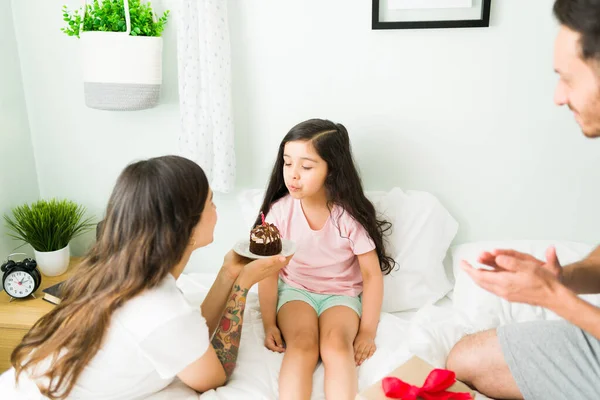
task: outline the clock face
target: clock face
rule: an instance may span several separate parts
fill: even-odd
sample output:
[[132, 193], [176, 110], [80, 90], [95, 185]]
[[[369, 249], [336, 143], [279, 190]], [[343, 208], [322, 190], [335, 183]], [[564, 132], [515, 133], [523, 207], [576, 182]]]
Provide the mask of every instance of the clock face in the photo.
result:
[[16, 298], [23, 298], [29, 296], [33, 292], [35, 287], [35, 283], [34, 279], [32, 275], [26, 272], [20, 271], [14, 271], [9, 274], [4, 281], [4, 289], [9, 296]]

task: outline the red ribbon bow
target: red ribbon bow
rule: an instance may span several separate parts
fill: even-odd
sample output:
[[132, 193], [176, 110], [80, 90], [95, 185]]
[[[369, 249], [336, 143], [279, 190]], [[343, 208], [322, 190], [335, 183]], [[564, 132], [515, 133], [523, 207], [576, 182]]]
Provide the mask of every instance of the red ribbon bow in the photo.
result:
[[456, 380], [454, 372], [442, 369], [434, 369], [428, 376], [422, 387], [413, 386], [395, 377], [387, 377], [383, 379], [382, 384], [385, 395], [389, 398], [408, 400], [417, 400], [419, 397], [425, 400], [472, 400], [470, 393], [461, 393], [447, 392], [446, 389], [453, 385]]

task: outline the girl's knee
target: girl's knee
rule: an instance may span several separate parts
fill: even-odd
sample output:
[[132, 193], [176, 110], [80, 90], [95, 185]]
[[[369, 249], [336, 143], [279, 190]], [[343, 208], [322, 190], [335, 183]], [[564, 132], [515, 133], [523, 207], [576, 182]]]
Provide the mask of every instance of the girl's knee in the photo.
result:
[[309, 331], [297, 331], [292, 338], [284, 338], [286, 343], [286, 348], [291, 350], [314, 354], [318, 355], [319, 347], [319, 340], [317, 332]]
[[330, 331], [322, 335], [320, 339], [320, 351], [321, 357], [325, 363], [330, 359], [339, 358], [347, 358], [348, 354], [353, 355], [353, 339], [347, 337], [342, 332]]

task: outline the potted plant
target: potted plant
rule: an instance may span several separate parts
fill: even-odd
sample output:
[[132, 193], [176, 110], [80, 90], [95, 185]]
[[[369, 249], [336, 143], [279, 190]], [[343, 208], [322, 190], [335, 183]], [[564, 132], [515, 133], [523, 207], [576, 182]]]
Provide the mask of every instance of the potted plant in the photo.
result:
[[143, 3], [139, 0], [94, 0], [89, 4], [85, 4], [82, 8], [71, 12], [63, 5], [63, 19], [68, 25], [61, 29], [64, 33], [81, 39], [81, 52], [84, 84], [85, 102], [88, 107], [106, 110], [138, 110], [150, 108], [158, 104], [162, 79], [162, 50], [163, 44], [161, 36], [170, 11], [166, 10], [161, 17], [157, 18], [150, 3]]
[[56, 276], [65, 272], [69, 264], [70, 251], [69, 244], [72, 239], [91, 229], [94, 225], [89, 218], [84, 218], [85, 208], [71, 201], [54, 199], [50, 200], [40, 200], [31, 204], [25, 204], [11, 209], [12, 216], [3, 215], [10, 232], [9, 236], [29, 244], [34, 248], [35, 258], [42, 273], [47, 276]]

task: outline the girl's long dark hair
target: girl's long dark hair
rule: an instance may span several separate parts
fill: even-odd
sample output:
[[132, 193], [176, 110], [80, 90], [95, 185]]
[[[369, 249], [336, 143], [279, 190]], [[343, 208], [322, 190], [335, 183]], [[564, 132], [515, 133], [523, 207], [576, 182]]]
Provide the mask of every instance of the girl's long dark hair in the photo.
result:
[[182, 259], [194, 228], [199, 221], [209, 192], [208, 180], [202, 170], [195, 162], [176, 156], [165, 156], [131, 164], [122, 172], [110, 197], [105, 217], [96, 242], [84, 258], [72, 276], [61, 286], [62, 302], [36, 322], [12, 353], [11, 362], [15, 368], [17, 380], [23, 370], [29, 371], [49, 357], [55, 358], [49, 368], [43, 372], [42, 377], [48, 378], [49, 386], [40, 388], [42, 394], [52, 399], [66, 399], [81, 373], [100, 348], [114, 312], [126, 302], [146, 290], [158, 286], [161, 282]]
[[[333, 205], [337, 205], [350, 214], [358, 223], [362, 225], [375, 244], [382, 272], [387, 275], [392, 271], [396, 263], [394, 259], [388, 256], [385, 251], [384, 234], [391, 229], [391, 224], [387, 221], [378, 219], [373, 205], [365, 196], [361, 180], [353, 159], [348, 132], [342, 124], [336, 124], [328, 120], [316, 119], [311, 119], [298, 124], [291, 129], [281, 142], [275, 163], [260, 211], [266, 215], [274, 202], [288, 194], [288, 190], [285, 184], [283, 172], [284, 162], [283, 156], [285, 144], [294, 141], [310, 141], [321, 158], [327, 163], [328, 173], [325, 184], [330, 211]], [[260, 216], [256, 221], [257, 225], [261, 223]]]

